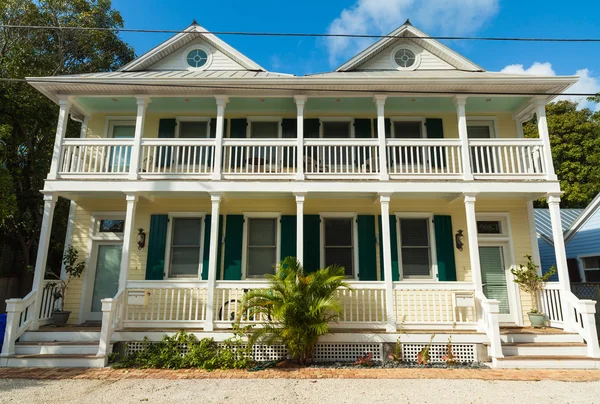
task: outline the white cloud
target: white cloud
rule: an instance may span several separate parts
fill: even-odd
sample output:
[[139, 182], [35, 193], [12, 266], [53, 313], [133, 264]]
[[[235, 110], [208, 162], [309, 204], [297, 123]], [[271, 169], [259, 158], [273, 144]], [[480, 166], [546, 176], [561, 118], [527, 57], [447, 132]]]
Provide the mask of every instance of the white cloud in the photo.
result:
[[[359, 0], [354, 5], [343, 10], [340, 15], [329, 26], [328, 32], [334, 34], [363, 34], [382, 35], [390, 32], [402, 24], [409, 17], [413, 24], [424, 31], [441, 35], [465, 35], [478, 31], [498, 10], [498, 0]], [[341, 59], [351, 57], [370, 44], [374, 40], [336, 37], [326, 39], [331, 65], [338, 63]]]
[[[579, 77], [579, 81], [566, 91], [565, 94], [574, 93], [582, 93], [591, 94], [600, 92], [600, 78], [592, 76], [590, 70], [586, 68], [575, 71], [575, 75]], [[531, 67], [526, 68], [521, 64], [510, 65], [501, 70], [502, 73], [538, 75], [545, 76], [555, 76], [556, 73], [549, 62], [542, 63], [538, 62], [534, 62]], [[600, 105], [587, 101], [587, 97], [583, 96], [571, 96], [565, 95], [556, 98], [559, 100], [569, 100], [578, 103], [580, 108], [589, 108], [593, 110], [600, 111]]]

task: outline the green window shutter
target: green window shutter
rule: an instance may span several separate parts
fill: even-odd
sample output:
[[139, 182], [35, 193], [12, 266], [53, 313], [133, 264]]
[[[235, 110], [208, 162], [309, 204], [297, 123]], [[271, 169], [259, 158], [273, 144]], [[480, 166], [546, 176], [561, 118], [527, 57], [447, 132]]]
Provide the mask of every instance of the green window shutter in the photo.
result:
[[[212, 118], [210, 122], [210, 132], [209, 137], [212, 138], [216, 138], [216, 124], [217, 120], [216, 118]], [[228, 120], [226, 119], [224, 119], [224, 128], [223, 133], [224, 131], [224, 137], [226, 137], [227, 133], [227, 126]]]
[[436, 215], [434, 218], [434, 223], [436, 247], [438, 270], [438, 279], [441, 281], [456, 281], [456, 269], [454, 249], [454, 238], [453, 234], [451, 216], [443, 215]]
[[243, 227], [244, 219], [243, 215], [227, 215], [226, 221], [225, 238], [224, 276], [224, 280], [241, 280], [242, 274], [242, 255]]
[[164, 280], [164, 275], [165, 257], [168, 220], [168, 215], [151, 215], [149, 234], [149, 239], [147, 247], [148, 254], [147, 259], [145, 280]]
[[[160, 119], [159, 121], [158, 138], [175, 138], [176, 119], [168, 119]], [[160, 168], [169, 167], [171, 162], [171, 149], [167, 147], [163, 149], [163, 153], [160, 159], [155, 162], [155, 166]]]
[[282, 122], [282, 138], [297, 138], [297, 119], [283, 119]]
[[[385, 133], [385, 137], [387, 138], [391, 138], [391, 121], [389, 118], [385, 118], [384, 121]], [[374, 122], [375, 126], [375, 136], [373, 137], [378, 137], [378, 121], [376, 118]]]
[[[434, 139], [444, 139], [443, 128], [443, 120], [436, 118], [427, 118], [425, 123], [427, 131], [427, 137]], [[440, 168], [446, 167], [445, 155], [439, 147], [436, 152], [430, 152], [429, 158], [433, 166]]]
[[355, 135], [356, 138], [371, 138], [372, 136], [371, 125], [371, 119], [355, 119], [354, 121]]
[[321, 237], [320, 222], [321, 220], [319, 215], [304, 215], [303, 219], [304, 223], [304, 256], [302, 261], [304, 267], [307, 272], [314, 272], [320, 268], [321, 264]]
[[281, 218], [280, 251], [280, 260], [282, 260], [289, 256], [296, 257], [296, 249], [297, 245], [296, 240], [297, 219], [295, 215], [282, 215]]
[[[204, 223], [204, 238], [203, 257], [203, 261], [202, 280], [208, 280], [209, 257], [210, 255], [211, 228], [211, 215], [206, 215]], [[220, 244], [219, 242], [217, 253], [217, 280], [219, 276], [220, 258]], [[221, 214], [219, 217], [219, 231], [218, 240], [221, 240], [222, 234], [222, 224], [223, 218]]]
[[377, 281], [376, 245], [375, 224], [375, 215], [358, 215], [357, 221], [358, 223], [358, 244], [359, 262], [358, 269], [359, 279], [362, 281]]
[[[389, 215], [390, 229], [390, 244], [391, 248], [392, 268], [392, 281], [399, 281], [399, 268], [398, 249], [397, 232], [396, 219], [395, 215]], [[380, 247], [379, 245], [380, 261], [380, 279], [385, 281], [384, 273], [383, 250], [383, 240], [382, 223], [381, 216], [378, 216], [379, 233]]]
[[319, 138], [320, 136], [320, 120], [318, 119], [305, 119], [304, 122], [304, 138]]
[[230, 138], [246, 138], [247, 130], [247, 121], [244, 117], [240, 119], [231, 119], [231, 123]]

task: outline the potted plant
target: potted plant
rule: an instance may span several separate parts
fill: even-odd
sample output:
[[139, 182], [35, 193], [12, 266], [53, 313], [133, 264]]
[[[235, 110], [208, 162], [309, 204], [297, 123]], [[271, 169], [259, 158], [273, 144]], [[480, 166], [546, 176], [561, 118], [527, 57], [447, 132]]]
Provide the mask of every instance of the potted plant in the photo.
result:
[[76, 249], [70, 245], [67, 247], [62, 261], [64, 265], [65, 279], [62, 279], [53, 272], [48, 272], [51, 276], [55, 277], [57, 281], [46, 284], [45, 288], [51, 291], [55, 304], [55, 308], [53, 314], [53, 320], [55, 325], [64, 326], [67, 322], [71, 313], [70, 311], [64, 311], [64, 296], [69, 285], [73, 279], [80, 278], [85, 268], [85, 263], [78, 260], [79, 254], [77, 249]]
[[556, 272], [556, 267], [552, 266], [548, 272], [542, 275], [540, 275], [538, 271], [539, 267], [533, 261], [531, 255], [526, 255], [527, 261], [526, 265], [519, 265], [519, 268], [514, 268], [510, 270], [514, 277], [514, 282], [518, 284], [523, 291], [529, 293], [531, 297], [532, 305], [531, 309], [528, 314], [531, 325], [535, 328], [542, 328], [546, 326], [546, 322], [544, 313], [540, 312], [538, 304], [538, 293], [543, 289], [545, 284]]

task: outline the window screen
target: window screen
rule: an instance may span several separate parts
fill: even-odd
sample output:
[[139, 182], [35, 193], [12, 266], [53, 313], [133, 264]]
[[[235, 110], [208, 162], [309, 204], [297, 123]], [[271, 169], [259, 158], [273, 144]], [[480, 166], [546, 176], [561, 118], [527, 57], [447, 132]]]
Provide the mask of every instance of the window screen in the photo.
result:
[[475, 121], [467, 121], [467, 132], [468, 138], [475, 139], [481, 139], [492, 138], [494, 134], [493, 131], [494, 123], [493, 121], [477, 120]]
[[335, 121], [322, 121], [323, 133], [323, 138], [350, 138], [350, 122], [348, 121], [339, 122]]
[[118, 123], [114, 123], [112, 128], [112, 137], [115, 138], [133, 138], [135, 135], [135, 125], [133, 124]]
[[249, 218], [247, 224], [247, 277], [262, 277], [266, 274], [274, 274], [277, 261], [276, 252], [277, 254], [277, 220], [273, 218]]
[[354, 276], [354, 258], [353, 235], [353, 218], [324, 218], [324, 238], [325, 266], [336, 265], [345, 267], [345, 274], [350, 277]]
[[582, 258], [582, 262], [585, 276], [585, 280], [588, 282], [600, 282], [600, 256], [594, 256]]
[[394, 121], [394, 138], [421, 138], [422, 134], [421, 129], [421, 122], [417, 121]]
[[431, 263], [429, 225], [429, 220], [422, 218], [416, 218], [414, 219], [400, 219], [400, 234], [403, 278], [407, 279], [416, 278], [432, 278]]
[[279, 132], [280, 122], [251, 122], [251, 138], [279, 138]]
[[197, 277], [199, 273], [201, 243], [201, 234], [202, 218], [172, 218], [172, 235], [169, 277]]
[[208, 138], [208, 122], [204, 121], [183, 121], [179, 123], [179, 138]]

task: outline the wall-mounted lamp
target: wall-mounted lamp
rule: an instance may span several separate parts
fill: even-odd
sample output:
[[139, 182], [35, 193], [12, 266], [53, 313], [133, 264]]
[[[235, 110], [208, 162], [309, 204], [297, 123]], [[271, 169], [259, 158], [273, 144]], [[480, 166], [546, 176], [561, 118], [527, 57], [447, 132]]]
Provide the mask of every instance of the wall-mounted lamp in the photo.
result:
[[464, 241], [464, 239], [463, 230], [458, 230], [455, 236], [455, 241], [456, 247], [459, 251], [463, 251]]
[[138, 231], [137, 239], [138, 249], [139, 250], [143, 249], [145, 247], [146, 239], [146, 233], [145, 233], [143, 228], [139, 228]]

